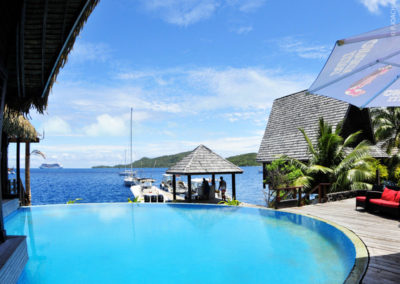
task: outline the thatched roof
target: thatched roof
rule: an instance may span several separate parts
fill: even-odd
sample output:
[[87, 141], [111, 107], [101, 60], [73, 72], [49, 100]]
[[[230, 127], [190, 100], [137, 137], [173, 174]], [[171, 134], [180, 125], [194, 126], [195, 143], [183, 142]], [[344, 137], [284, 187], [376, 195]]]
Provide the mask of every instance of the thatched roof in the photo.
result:
[[231, 174], [236, 173], [240, 174], [244, 172], [242, 169], [215, 153], [204, 145], [201, 145], [196, 148], [189, 154], [176, 164], [167, 170], [166, 173], [171, 174], [186, 174], [184, 175], [193, 174]]
[[[305, 161], [309, 159], [309, 155], [307, 151], [307, 144], [298, 128], [303, 128], [313, 143], [316, 144], [318, 133], [318, 121], [321, 116], [326, 122], [334, 126], [343, 121], [343, 129], [341, 135], [345, 137], [358, 130], [363, 130], [360, 139], [366, 139], [375, 144], [372, 126], [368, 109], [360, 109], [347, 103], [327, 97], [306, 93], [306, 91], [302, 91], [276, 99], [273, 104], [266, 128], [257, 157], [257, 161], [262, 162], [270, 162], [282, 155], [286, 155], [301, 160]], [[378, 158], [387, 157], [386, 153], [378, 146], [371, 146], [372, 156]]]
[[6, 108], [4, 114], [3, 127], [3, 131], [8, 134], [6, 135], [10, 138], [20, 139], [24, 141], [29, 140], [37, 140], [38, 136], [37, 132], [33, 126], [24, 116], [20, 114], [15, 111]]
[[6, 58], [4, 64], [8, 72], [8, 81], [6, 103], [10, 108], [21, 112], [28, 113], [31, 107], [35, 107], [39, 112], [43, 112], [47, 105], [48, 95], [60, 69], [66, 63], [68, 54], [72, 47], [76, 38], [88, 17], [99, 0], [70, 0], [66, 1], [54, 0], [14, 0], [12, 1], [1, 1], [0, 8], [0, 57]]

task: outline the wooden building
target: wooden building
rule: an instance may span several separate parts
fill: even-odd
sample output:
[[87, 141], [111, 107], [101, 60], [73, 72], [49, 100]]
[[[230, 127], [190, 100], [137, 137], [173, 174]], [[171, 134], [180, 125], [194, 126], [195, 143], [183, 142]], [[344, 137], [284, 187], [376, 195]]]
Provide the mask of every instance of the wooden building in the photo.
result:
[[215, 179], [216, 174], [232, 174], [232, 198], [236, 200], [236, 189], [235, 174], [242, 174], [243, 170], [229, 161], [222, 157], [203, 145], [199, 145], [199, 146], [177, 163], [165, 172], [173, 175], [173, 192], [174, 200], [176, 200], [176, 175], [186, 175], [188, 179], [188, 192], [189, 200], [191, 200], [191, 176], [196, 175], [212, 175], [212, 184], [215, 188], [216, 184]]
[[362, 130], [359, 140], [368, 140], [372, 143], [371, 151], [371, 155], [376, 158], [384, 158], [388, 156], [375, 140], [369, 109], [362, 109], [341, 101], [327, 97], [310, 94], [305, 90], [276, 99], [273, 104], [265, 131], [257, 156], [257, 161], [263, 164], [263, 180], [265, 180], [265, 165], [271, 162], [281, 155], [286, 155], [306, 162], [309, 158], [306, 141], [298, 128], [303, 128], [314, 145], [316, 143], [318, 134], [318, 122], [321, 117], [328, 123], [334, 127], [339, 123], [343, 121], [342, 131], [341, 135], [345, 137], [354, 132]]

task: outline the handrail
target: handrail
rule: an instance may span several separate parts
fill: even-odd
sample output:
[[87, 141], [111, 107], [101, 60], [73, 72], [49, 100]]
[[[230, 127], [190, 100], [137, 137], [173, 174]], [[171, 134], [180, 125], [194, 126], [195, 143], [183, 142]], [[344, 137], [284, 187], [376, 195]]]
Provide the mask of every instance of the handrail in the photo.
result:
[[[310, 198], [310, 194], [312, 194], [318, 190], [318, 203], [326, 202], [327, 187], [332, 185], [329, 183], [320, 183], [302, 197], [302, 192], [303, 186], [297, 186], [281, 188], [271, 189], [272, 190], [276, 192], [275, 200], [274, 205], [275, 209], [278, 209], [280, 204], [283, 199], [284, 201], [289, 194], [289, 193], [293, 193], [293, 197], [297, 195], [297, 206], [301, 206], [303, 202], [303, 201], [308, 200], [309, 202]], [[281, 196], [280, 195], [281, 190], [286, 192]]]

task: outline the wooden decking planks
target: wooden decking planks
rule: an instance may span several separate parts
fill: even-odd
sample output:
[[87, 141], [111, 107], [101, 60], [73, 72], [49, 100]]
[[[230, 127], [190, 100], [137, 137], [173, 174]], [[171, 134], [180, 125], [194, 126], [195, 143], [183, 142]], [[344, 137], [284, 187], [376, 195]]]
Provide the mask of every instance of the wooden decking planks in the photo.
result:
[[400, 223], [397, 219], [382, 215], [371, 214], [362, 210], [355, 211], [355, 198], [345, 200], [300, 207], [286, 208], [281, 211], [306, 214], [332, 221], [349, 229], [358, 235], [369, 249], [370, 261], [363, 283], [386, 283], [390, 284], [395, 283], [400, 283]]

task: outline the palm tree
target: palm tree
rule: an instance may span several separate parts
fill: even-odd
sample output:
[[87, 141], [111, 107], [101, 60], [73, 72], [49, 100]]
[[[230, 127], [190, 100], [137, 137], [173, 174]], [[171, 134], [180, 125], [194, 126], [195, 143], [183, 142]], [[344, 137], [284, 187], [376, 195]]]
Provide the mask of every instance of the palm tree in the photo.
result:
[[304, 129], [299, 129], [303, 135], [307, 143], [309, 153], [311, 156], [307, 164], [295, 159], [288, 158], [291, 163], [295, 165], [302, 171], [303, 175], [296, 180], [295, 185], [304, 185], [307, 189], [311, 189], [320, 183], [328, 183], [332, 184], [331, 191], [335, 191], [347, 189], [357, 189], [370, 187], [369, 180], [373, 179], [374, 175], [373, 164], [374, 159], [369, 155], [369, 143], [366, 141], [362, 141], [352, 148], [356, 142], [361, 131], [356, 132], [350, 135], [345, 139], [340, 136], [341, 126], [339, 123], [334, 132], [331, 125], [324, 122], [323, 117], [319, 121], [319, 131], [316, 145], [313, 145], [310, 139], [307, 135]]
[[400, 108], [396, 107], [389, 107], [387, 108], [381, 108], [373, 109], [371, 112], [373, 120], [372, 120], [375, 131], [375, 136], [378, 141], [383, 141], [383, 147], [385, 147], [388, 154], [392, 154], [393, 150], [398, 149], [400, 145]]

